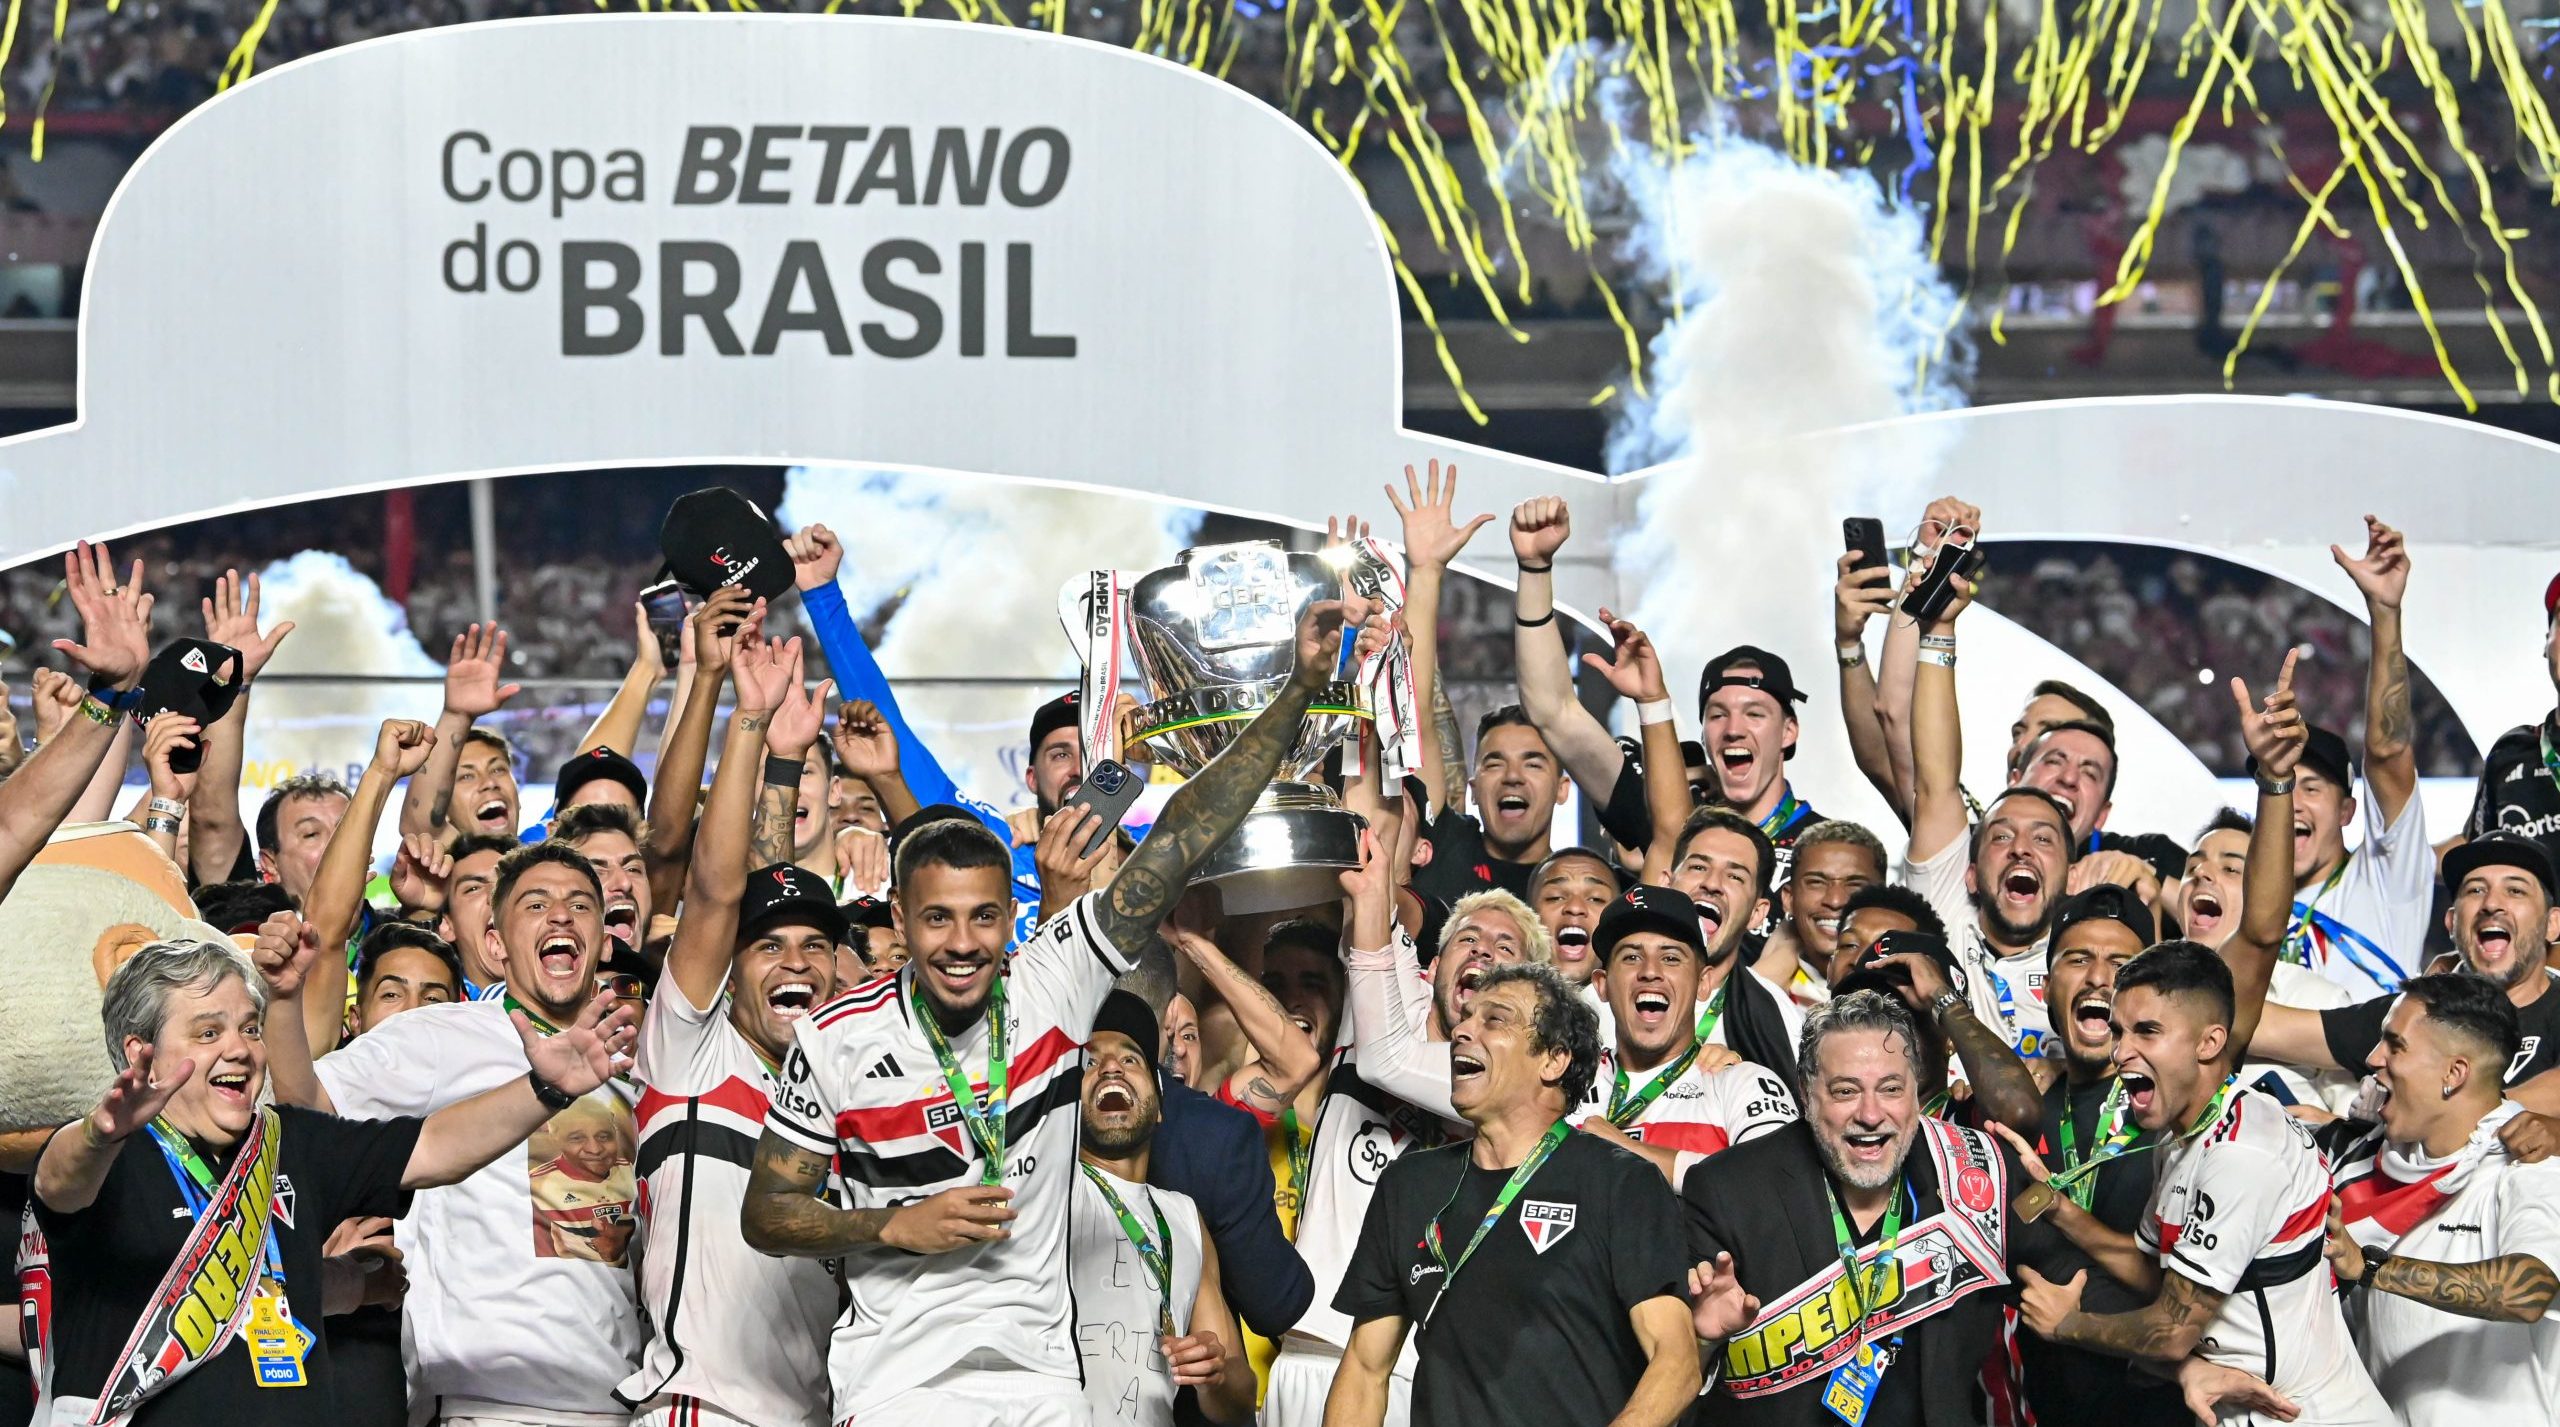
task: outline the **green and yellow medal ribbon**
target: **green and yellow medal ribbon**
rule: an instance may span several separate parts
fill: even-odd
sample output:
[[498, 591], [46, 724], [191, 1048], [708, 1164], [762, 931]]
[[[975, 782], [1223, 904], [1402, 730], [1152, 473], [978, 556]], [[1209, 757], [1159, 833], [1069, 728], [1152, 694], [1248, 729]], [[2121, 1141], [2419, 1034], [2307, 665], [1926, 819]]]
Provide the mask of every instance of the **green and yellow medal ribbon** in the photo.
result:
[[1670, 1085], [1678, 1080], [1696, 1060], [1705, 1041], [1694, 1040], [1681, 1054], [1650, 1081], [1630, 1095], [1630, 1080], [1622, 1063], [1616, 1068], [1606, 1117], [1621, 1130], [1633, 1126]]
[[1169, 1227], [1159, 1203], [1150, 1194], [1149, 1205], [1156, 1221], [1156, 1237], [1151, 1242], [1143, 1227], [1112, 1186], [1108, 1178], [1089, 1163], [1080, 1163], [1079, 1168], [1102, 1196], [1124, 1234], [1139, 1254], [1146, 1275], [1159, 1291], [1159, 1331], [1167, 1337], [1176, 1336], [1170, 1306], [1172, 1244]]
[[969, 1077], [961, 1069], [918, 977], [908, 978], [912, 1009], [954, 1098], [965, 1132], [982, 1156], [981, 1185], [1000, 1185], [1008, 1146], [1007, 1103], [1008, 1072], [1005, 980], [999, 975], [989, 992], [986, 1009], [989, 1049], [987, 1085], [983, 1098], [973, 1090]]
[[1442, 1282], [1423, 1318], [1426, 1327], [1450, 1284], [1540, 1168], [1571, 1132], [1567, 1123], [1559, 1121], [1544, 1134], [1526, 1158], [1513, 1170], [1455, 1261], [1448, 1259], [1439, 1220], [1455, 1202], [1465, 1184], [1468, 1160], [1462, 1154], [1460, 1176], [1425, 1231], [1425, 1248], [1433, 1262], [1443, 1270]]

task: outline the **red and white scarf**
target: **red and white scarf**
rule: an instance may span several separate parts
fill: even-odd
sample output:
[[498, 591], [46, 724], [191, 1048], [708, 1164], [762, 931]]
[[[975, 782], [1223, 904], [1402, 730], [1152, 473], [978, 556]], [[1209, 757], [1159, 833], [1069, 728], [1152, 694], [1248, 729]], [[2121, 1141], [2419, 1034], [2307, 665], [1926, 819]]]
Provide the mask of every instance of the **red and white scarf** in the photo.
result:
[[2361, 1246], [2386, 1248], [2442, 1210], [2490, 1156], [2506, 1153], [2498, 1137], [2500, 1130], [2524, 1108], [2512, 1100], [2504, 1100], [2483, 1117], [2464, 1144], [2449, 1157], [2427, 1156], [2423, 1145], [2391, 1143], [2377, 1124], [2338, 1155], [2332, 1177], [2347, 1232]]

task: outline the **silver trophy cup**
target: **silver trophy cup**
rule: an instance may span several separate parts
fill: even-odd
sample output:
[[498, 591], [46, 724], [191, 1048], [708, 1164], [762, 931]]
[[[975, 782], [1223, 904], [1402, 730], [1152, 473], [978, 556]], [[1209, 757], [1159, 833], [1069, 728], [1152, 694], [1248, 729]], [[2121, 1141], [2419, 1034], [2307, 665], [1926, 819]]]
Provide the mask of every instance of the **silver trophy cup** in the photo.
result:
[[[1129, 621], [1138, 665], [1152, 700], [1136, 712], [1131, 735], [1184, 777], [1195, 776], [1271, 702], [1294, 670], [1297, 619], [1309, 602], [1337, 596], [1343, 576], [1318, 555], [1288, 552], [1272, 541], [1188, 548], [1177, 563], [1138, 578], [1129, 595]], [[1218, 885], [1227, 914], [1250, 914], [1312, 905], [1339, 898], [1338, 872], [1358, 865], [1364, 819], [1344, 808], [1333, 792], [1312, 778], [1326, 756], [1371, 717], [1348, 679], [1334, 679], [1318, 692], [1276, 777], [1236, 832], [1194, 873], [1193, 882]]]

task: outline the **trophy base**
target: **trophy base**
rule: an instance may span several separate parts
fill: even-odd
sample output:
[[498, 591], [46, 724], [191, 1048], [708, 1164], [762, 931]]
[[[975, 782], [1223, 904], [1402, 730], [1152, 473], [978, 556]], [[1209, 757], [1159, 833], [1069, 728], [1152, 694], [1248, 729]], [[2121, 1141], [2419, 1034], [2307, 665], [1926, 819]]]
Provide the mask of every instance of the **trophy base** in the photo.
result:
[[1234, 834], [1211, 853], [1193, 875], [1192, 885], [1213, 884], [1219, 889], [1224, 913], [1230, 916], [1282, 911], [1334, 902], [1342, 896], [1338, 873], [1359, 866], [1364, 818], [1342, 807], [1330, 790], [1318, 785], [1279, 781], [1268, 788]]

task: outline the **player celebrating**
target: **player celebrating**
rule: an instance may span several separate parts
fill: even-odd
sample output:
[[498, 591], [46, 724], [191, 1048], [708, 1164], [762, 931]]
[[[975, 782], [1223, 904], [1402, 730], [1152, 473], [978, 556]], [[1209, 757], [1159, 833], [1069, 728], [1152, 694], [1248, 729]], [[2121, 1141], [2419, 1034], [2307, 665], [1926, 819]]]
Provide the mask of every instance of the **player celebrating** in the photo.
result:
[[[1035, 934], [1006, 968], [1011, 912], [1010, 850], [977, 822], [946, 818], [907, 832], [896, 857], [896, 919], [913, 958], [897, 976], [860, 987], [800, 1022], [760, 1143], [741, 1218], [747, 1243], [768, 1254], [845, 1259], [850, 1300], [829, 1349], [835, 1416], [869, 1426], [1037, 1427], [1086, 1421], [1067, 1282], [1057, 1270], [1068, 1239], [1082, 1047], [1113, 978], [1128, 971], [1200, 861], [1236, 829], [1270, 781], [1345, 638], [1367, 612], [1357, 597], [1311, 604], [1298, 621], [1295, 669], [1236, 741], [1172, 796], [1154, 828], [1107, 888], [1085, 894]], [[1086, 878], [1099, 857], [1080, 855], [1099, 818], [1075, 808], [1049, 821], [1038, 851], [1045, 871]], [[835, 1159], [855, 1207], [838, 1209], [816, 1197]]]

